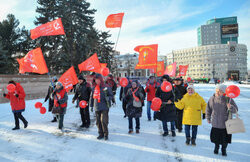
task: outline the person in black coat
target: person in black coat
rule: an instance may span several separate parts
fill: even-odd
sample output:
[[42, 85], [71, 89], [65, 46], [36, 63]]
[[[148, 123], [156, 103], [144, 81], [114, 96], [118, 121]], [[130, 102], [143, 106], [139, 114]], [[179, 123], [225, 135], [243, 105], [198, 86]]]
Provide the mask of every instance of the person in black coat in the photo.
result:
[[[158, 87], [156, 91], [156, 95], [155, 96], [160, 98], [162, 100], [162, 104], [159, 112], [156, 113], [156, 119], [160, 120], [162, 121], [163, 129], [164, 131], [163, 136], [167, 136], [169, 134], [168, 131], [167, 122], [170, 122], [171, 124], [171, 130], [173, 138], [175, 135], [176, 137], [175, 129], [176, 111], [176, 107], [175, 109], [174, 102], [175, 98], [173, 90], [169, 92], [165, 92], [161, 90], [161, 87]], [[165, 81], [171, 82], [172, 81], [170, 77], [168, 75], [164, 75], [161, 80], [162, 82]]]
[[[49, 86], [47, 94], [44, 101], [45, 103], [49, 98], [49, 112], [51, 112], [54, 105], [54, 100], [52, 96], [52, 94], [56, 86], [57, 78], [55, 75], [53, 78], [52, 76], [52, 80], [50, 85]], [[56, 115], [54, 115], [53, 120], [50, 122], [57, 122], [57, 118]]]
[[[90, 83], [89, 85], [81, 74], [78, 78], [79, 83], [76, 85], [75, 94], [72, 100], [72, 103], [74, 103], [76, 99], [77, 100], [80, 102], [80, 101], [85, 100], [88, 104], [89, 102], [89, 101], [92, 89], [91, 88]], [[86, 108], [80, 108], [80, 112], [81, 116], [82, 124], [80, 127], [84, 127], [89, 128], [90, 124], [90, 120], [89, 107], [89, 103]]]
[[129, 81], [127, 86], [125, 87], [121, 87], [120, 92], [119, 98], [121, 102], [122, 100], [122, 106], [124, 113], [124, 118], [126, 118], [126, 102], [125, 97], [127, 93], [127, 92], [132, 86], [130, 81]]

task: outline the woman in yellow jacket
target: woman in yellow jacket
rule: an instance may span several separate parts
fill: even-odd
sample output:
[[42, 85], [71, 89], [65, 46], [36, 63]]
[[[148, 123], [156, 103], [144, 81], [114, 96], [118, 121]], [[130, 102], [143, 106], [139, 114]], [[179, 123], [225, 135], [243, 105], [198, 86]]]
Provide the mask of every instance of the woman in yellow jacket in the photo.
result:
[[[183, 108], [183, 120], [182, 122], [184, 126], [185, 124], [186, 143], [188, 145], [190, 144], [190, 140], [193, 146], [197, 145], [196, 144], [195, 142], [196, 138], [198, 125], [200, 125], [202, 124], [201, 115], [201, 110], [203, 114], [203, 119], [205, 119], [206, 102], [205, 101], [199, 94], [195, 92], [194, 87], [193, 85], [189, 85], [187, 88], [187, 92], [189, 92], [185, 94], [182, 99], [177, 102], [175, 102], [175, 106], [179, 109], [182, 110]], [[190, 134], [190, 128], [192, 125], [192, 138], [191, 140]]]

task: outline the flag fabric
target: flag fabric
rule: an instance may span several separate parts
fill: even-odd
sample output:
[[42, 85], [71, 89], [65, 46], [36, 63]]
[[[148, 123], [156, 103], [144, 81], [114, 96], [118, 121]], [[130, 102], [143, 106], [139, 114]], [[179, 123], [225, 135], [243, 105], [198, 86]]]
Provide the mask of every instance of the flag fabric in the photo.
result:
[[67, 70], [59, 79], [58, 81], [62, 83], [67, 92], [71, 89], [73, 89], [73, 85], [77, 84], [78, 83], [78, 79], [74, 68], [73, 66]]
[[30, 30], [31, 36], [30, 36], [33, 40], [40, 37], [40, 36], [44, 36], [61, 35], [65, 35], [64, 29], [62, 23], [61, 18], [59, 18], [55, 20], [39, 26], [34, 29]]
[[151, 45], [142, 45], [135, 47], [135, 51], [139, 52], [139, 61], [135, 68], [136, 69], [152, 69], [157, 67], [157, 60], [158, 48], [158, 44], [153, 44]]
[[164, 74], [169, 75], [171, 77], [175, 77], [176, 73], [176, 62], [175, 62], [172, 64], [167, 66], [165, 71]]
[[164, 61], [160, 61], [158, 62], [157, 63], [157, 68], [156, 72], [158, 77], [161, 76], [165, 75], [164, 74]]
[[96, 53], [94, 54], [86, 60], [80, 64], [79, 63], [78, 67], [81, 73], [82, 70], [83, 71], [93, 71], [93, 72], [101, 68], [101, 65], [98, 58]]
[[101, 74], [102, 70], [102, 69], [107, 67], [107, 63], [100, 63], [100, 68], [92, 71], [100, 74]]
[[20, 59], [17, 59], [17, 60], [19, 64], [19, 73], [25, 74], [23, 73], [28, 72], [42, 74], [48, 73], [48, 69], [42, 53], [41, 48], [37, 48], [35, 49], [30, 51], [25, 55], [26, 56]]
[[106, 27], [109, 28], [118, 28], [122, 26], [122, 22], [124, 14], [125, 13], [118, 13], [116, 14], [112, 14], [108, 16], [105, 22]]
[[179, 65], [179, 76], [186, 76], [186, 72], [187, 72], [189, 65]]
[[152, 68], [154, 69], [149, 69], [151, 74], [157, 73], [156, 72], [156, 68]]

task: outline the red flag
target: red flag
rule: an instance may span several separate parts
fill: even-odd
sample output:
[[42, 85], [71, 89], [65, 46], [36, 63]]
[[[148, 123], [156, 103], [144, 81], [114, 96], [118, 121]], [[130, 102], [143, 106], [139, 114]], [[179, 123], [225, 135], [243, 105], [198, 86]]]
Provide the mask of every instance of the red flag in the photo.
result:
[[165, 71], [164, 74], [166, 74], [170, 76], [171, 77], [175, 77], [176, 73], [176, 62], [175, 62], [172, 64], [167, 66]]
[[179, 65], [179, 76], [186, 76], [186, 71], [187, 73], [188, 67], [189, 65]]
[[61, 18], [59, 18], [55, 20], [39, 26], [34, 29], [30, 30], [31, 35], [31, 39], [35, 39], [40, 37], [41, 36], [61, 35], [65, 35], [64, 29], [62, 23]]
[[67, 92], [71, 89], [73, 89], [73, 85], [74, 85], [78, 83], [78, 79], [74, 68], [73, 66], [67, 70], [60, 78], [58, 81], [62, 83]]
[[158, 44], [155, 44], [151, 45], [143, 45], [135, 47], [135, 51], [139, 52], [139, 62], [136, 66], [135, 69], [149, 69], [156, 68], [157, 66], [157, 58], [158, 48]]
[[19, 73], [23, 73], [22, 74], [26, 72], [36, 73], [43, 74], [48, 73], [48, 69], [42, 53], [41, 48], [37, 48], [35, 49], [30, 51], [25, 55], [26, 56], [20, 59], [17, 59], [17, 60], [19, 64]]
[[159, 76], [163, 76], [164, 74], [164, 61], [159, 61], [157, 64], [157, 74], [158, 78]]
[[121, 27], [124, 14], [125, 13], [118, 13], [116, 14], [112, 14], [107, 17], [105, 24], [107, 28], [114, 28]]
[[101, 66], [96, 53], [90, 57], [86, 60], [80, 64], [79, 63], [78, 67], [81, 73], [82, 70], [83, 71], [95, 71], [101, 68]]
[[156, 73], [156, 69], [154, 67], [153, 69], [149, 69], [151, 74], [152, 74]]
[[107, 63], [100, 63], [100, 66], [102, 66], [98, 69], [92, 71], [100, 74], [101, 74], [102, 69], [107, 67]]

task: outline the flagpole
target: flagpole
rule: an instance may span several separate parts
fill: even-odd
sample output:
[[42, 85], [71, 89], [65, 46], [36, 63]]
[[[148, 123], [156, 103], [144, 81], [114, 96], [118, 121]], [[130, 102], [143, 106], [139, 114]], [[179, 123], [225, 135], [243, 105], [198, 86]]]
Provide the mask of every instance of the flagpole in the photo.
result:
[[120, 27], [117, 39], [117, 42], [116, 40], [114, 51], [116, 51], [116, 49], [118, 42], [120, 34], [121, 28], [122, 27]]

